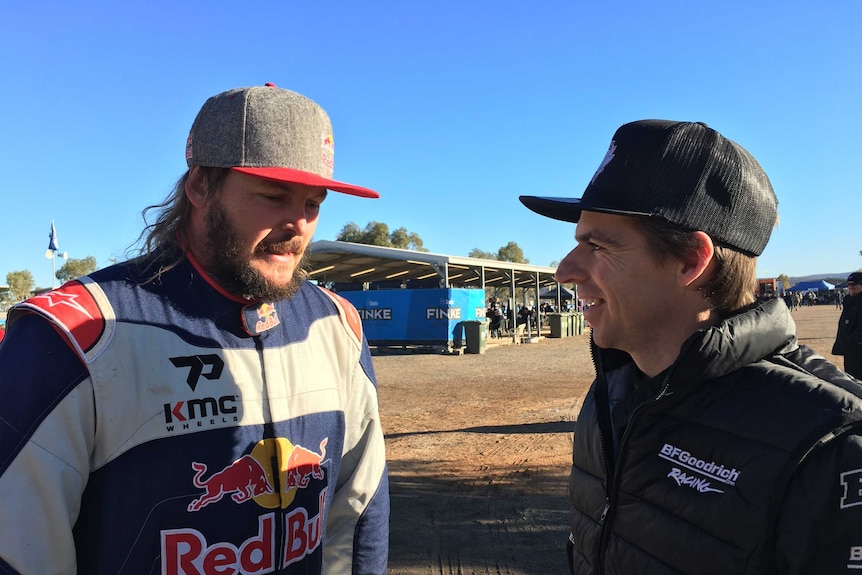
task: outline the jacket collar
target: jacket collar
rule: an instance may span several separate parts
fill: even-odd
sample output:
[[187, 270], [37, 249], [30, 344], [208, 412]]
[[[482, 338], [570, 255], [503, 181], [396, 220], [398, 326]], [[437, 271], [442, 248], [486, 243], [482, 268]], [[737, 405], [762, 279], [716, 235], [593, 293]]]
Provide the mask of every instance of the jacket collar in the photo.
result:
[[[722, 376], [773, 354], [790, 352], [798, 347], [795, 324], [784, 302], [778, 297], [764, 302], [753, 304], [714, 326], [694, 333], [683, 344], [680, 354], [669, 370], [670, 386], [676, 391], [682, 391], [682, 386], [692, 389], [704, 381]], [[634, 361], [628, 354], [619, 350], [597, 348], [591, 336], [591, 347], [599, 379], [604, 374]]]

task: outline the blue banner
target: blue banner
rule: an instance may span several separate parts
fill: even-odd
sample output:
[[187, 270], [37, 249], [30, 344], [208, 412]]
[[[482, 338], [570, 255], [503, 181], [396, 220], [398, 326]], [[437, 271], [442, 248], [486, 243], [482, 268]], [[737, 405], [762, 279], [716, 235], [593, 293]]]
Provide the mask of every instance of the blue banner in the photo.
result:
[[355, 291], [346, 291], [338, 293], [353, 304], [363, 321], [363, 329], [370, 345], [398, 344], [407, 345], [453, 345], [460, 348], [463, 344], [465, 321], [479, 320], [485, 321], [486, 304], [484, 290], [478, 289], [406, 289]]

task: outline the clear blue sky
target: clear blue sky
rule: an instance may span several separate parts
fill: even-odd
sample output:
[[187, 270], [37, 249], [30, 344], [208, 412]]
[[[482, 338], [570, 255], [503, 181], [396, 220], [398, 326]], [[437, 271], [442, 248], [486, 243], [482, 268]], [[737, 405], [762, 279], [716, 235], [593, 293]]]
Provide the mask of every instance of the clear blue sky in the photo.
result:
[[374, 201], [332, 193], [325, 203], [316, 239], [333, 239], [346, 223], [382, 222], [417, 233], [431, 252], [466, 256], [473, 247], [492, 252], [514, 240], [534, 265], [560, 261], [573, 245], [574, 225], [545, 219], [526, 210], [517, 199], [520, 194], [580, 196], [620, 123], [646, 118], [704, 121], [751, 151], [768, 172], [779, 198], [780, 223], [758, 264], [759, 276], [841, 273], [862, 267], [860, 160], [862, 125], [862, 2], [851, 0], [828, 2], [559, 1], [517, 2], [507, 0], [435, 1], [299, 2], [286, 0], [245, 2], [155, 0], [140, 2], [50, 0], [46, 2], [13, 2], [4, 8], [0, 36], [0, 156], [3, 215], [0, 231], [0, 284], [8, 272], [29, 269], [40, 287], [51, 286], [51, 262], [44, 257], [52, 218], [56, 223], [60, 249], [76, 259], [93, 255], [101, 267], [124, 255], [142, 230], [141, 209], [162, 200], [185, 169], [184, 146], [191, 121], [206, 98], [225, 89], [273, 82], [317, 100], [332, 117], [336, 145], [335, 178], [377, 189], [383, 197]]

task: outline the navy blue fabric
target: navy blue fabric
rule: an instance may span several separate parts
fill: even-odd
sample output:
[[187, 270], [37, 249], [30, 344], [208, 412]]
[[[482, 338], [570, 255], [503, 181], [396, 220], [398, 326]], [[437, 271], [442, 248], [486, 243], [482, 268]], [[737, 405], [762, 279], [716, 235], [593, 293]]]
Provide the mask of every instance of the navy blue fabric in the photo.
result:
[[[4, 472], [52, 409], [87, 376], [87, 371], [72, 349], [64, 343], [61, 335], [47, 322], [39, 316], [26, 314], [11, 325], [5, 338], [0, 344], [0, 396], [4, 397], [0, 405], [0, 475]], [[35, 369], [19, 370], [17, 365], [31, 365]], [[46, 345], [32, 346], [32, 341], [42, 342]], [[21, 337], [26, 331], [28, 336]]]

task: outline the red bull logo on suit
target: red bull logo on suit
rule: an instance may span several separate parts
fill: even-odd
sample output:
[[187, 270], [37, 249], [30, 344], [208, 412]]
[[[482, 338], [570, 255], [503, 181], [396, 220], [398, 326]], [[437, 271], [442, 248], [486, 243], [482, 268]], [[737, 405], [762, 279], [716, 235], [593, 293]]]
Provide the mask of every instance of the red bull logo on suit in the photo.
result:
[[[283, 519], [283, 529], [276, 529], [276, 514], [272, 512], [260, 516], [257, 531], [241, 542], [211, 542], [196, 528], [164, 530], [161, 535], [162, 573], [202, 575], [236, 573], [271, 573], [281, 566], [297, 562], [318, 548], [322, 539], [327, 489], [323, 486], [318, 495], [318, 513], [312, 517], [304, 506], [291, 510]], [[321, 440], [317, 451], [293, 444], [284, 437], [259, 441], [251, 451], [221, 469], [211, 472], [205, 463], [192, 462], [192, 484], [203, 491], [187, 506], [188, 512], [196, 512], [208, 506], [218, 504], [246, 504], [251, 501], [266, 509], [286, 509], [294, 502], [298, 490], [313, 487], [313, 481], [325, 481], [324, 460], [328, 438]], [[283, 545], [276, 546], [273, 540], [277, 532], [285, 533]], [[285, 549], [282, 557], [276, 557], [275, 548]], [[271, 461], [277, 461], [278, 469], [273, 469]], [[217, 563], [218, 569], [209, 569]]]
[[230, 494], [235, 503], [241, 503], [256, 496], [273, 493], [273, 489], [261, 464], [249, 455], [245, 455], [222, 470], [212, 474], [206, 481], [201, 481], [201, 477], [207, 472], [207, 466], [193, 461], [192, 466], [196, 472], [192, 480], [195, 486], [205, 490], [204, 494], [190, 503], [187, 511], [196, 511], [212, 503], [219, 501], [225, 495]]
[[[299, 508], [287, 514], [283, 519], [284, 545], [276, 546], [276, 517], [273, 511], [258, 517], [258, 531], [237, 545], [231, 542], [210, 542], [201, 531], [192, 528], [161, 531], [161, 574], [166, 575], [216, 575], [267, 574], [297, 562], [316, 550], [322, 541], [324, 525], [324, 509], [327, 489], [323, 489], [319, 496], [319, 513], [309, 518], [306, 508]], [[282, 553], [276, 551], [280, 546]]]
[[[327, 437], [321, 441], [316, 452], [300, 445], [293, 445], [286, 437], [259, 441], [250, 453], [239, 458], [222, 469], [207, 475], [207, 464], [192, 461], [193, 476], [192, 481], [194, 486], [205, 491], [188, 505], [188, 511], [197, 511], [206, 506], [218, 502], [227, 494], [236, 503], [243, 503], [250, 500], [267, 509], [286, 508], [294, 501], [297, 489], [307, 488], [312, 479], [323, 480], [325, 476], [322, 466], [326, 452]], [[274, 474], [271, 461], [278, 461], [278, 478]], [[281, 493], [276, 492], [275, 486], [281, 486]]]

